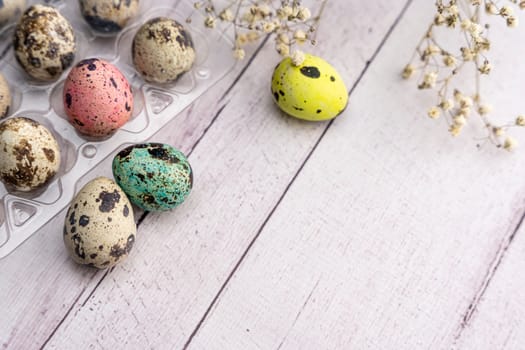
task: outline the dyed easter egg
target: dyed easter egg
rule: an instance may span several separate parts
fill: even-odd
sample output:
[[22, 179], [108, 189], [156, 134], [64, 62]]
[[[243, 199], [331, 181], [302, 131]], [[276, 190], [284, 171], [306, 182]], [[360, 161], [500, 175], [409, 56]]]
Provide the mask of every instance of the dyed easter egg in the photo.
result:
[[4, 120], [0, 125], [0, 179], [9, 187], [17, 191], [26, 192], [41, 188], [51, 181], [59, 170], [61, 157], [58, 143], [54, 136], [46, 127], [34, 120], [22, 117], [16, 117]]
[[346, 107], [348, 100], [348, 91], [342, 79], [339, 74], [329, 63], [318, 57], [306, 54], [303, 63], [298, 66], [294, 65], [290, 57], [284, 58], [276, 67], [272, 76], [271, 91], [274, 99], [277, 104], [283, 111], [292, 116], [301, 119], [313, 121], [319, 121], [331, 119], [339, 115]]
[[102, 269], [111, 267], [126, 258], [129, 254], [134, 244], [136, 235], [136, 226], [132, 208], [128, 199], [122, 190], [113, 180], [103, 177], [98, 177], [86, 184], [77, 194], [73, 200], [66, 214], [63, 233], [63, 238], [66, 249], [73, 260], [78, 263]]
[[132, 45], [132, 55], [134, 66], [146, 81], [157, 83], [170, 83], [175, 81], [184, 73], [190, 70], [195, 61], [196, 55], [192, 39], [189, 32], [179, 23], [171, 18], [159, 17], [150, 20], [141, 26], [135, 35]]
[[114, 178], [128, 196], [131, 202], [148, 211], [164, 211], [174, 208], [182, 203], [190, 193], [193, 182], [193, 175], [191, 167], [187, 159], [182, 152], [169, 145], [157, 143], [147, 143], [129, 146], [121, 151], [114, 157], [112, 165]]
[[73, 29], [69, 22], [54, 8], [46, 5], [35, 4], [25, 11], [16, 27], [13, 42], [15, 56], [20, 65], [29, 75], [35, 79], [43, 81], [55, 81], [60, 77], [64, 70], [70, 67], [75, 57], [76, 47], [75, 37]]
[[91, 27], [95, 30], [102, 33], [117, 33], [123, 29], [126, 26], [127, 22], [137, 14], [139, 6], [139, 0], [129, 0], [125, 1], [121, 0], [114, 1], [100, 0], [79, 0], [82, 15]]
[[123, 74], [112, 64], [101, 59], [94, 58], [83, 60], [72, 68], [64, 84], [63, 95], [64, 108], [70, 122], [80, 133], [92, 137], [101, 138], [111, 135], [129, 120], [132, 114], [133, 102], [133, 96], [130, 84]]

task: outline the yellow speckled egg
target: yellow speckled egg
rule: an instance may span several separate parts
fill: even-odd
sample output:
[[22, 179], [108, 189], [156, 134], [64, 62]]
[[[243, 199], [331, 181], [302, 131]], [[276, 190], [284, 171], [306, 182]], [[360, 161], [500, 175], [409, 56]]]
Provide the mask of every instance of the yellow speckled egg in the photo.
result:
[[303, 63], [297, 67], [293, 65], [291, 58], [284, 58], [276, 67], [273, 74], [271, 88], [274, 99], [279, 107], [288, 114], [296, 118], [313, 121], [321, 121], [334, 118], [340, 114], [346, 107], [348, 100], [348, 91], [342, 79], [338, 73], [331, 65], [321, 58], [312, 55], [306, 54]]

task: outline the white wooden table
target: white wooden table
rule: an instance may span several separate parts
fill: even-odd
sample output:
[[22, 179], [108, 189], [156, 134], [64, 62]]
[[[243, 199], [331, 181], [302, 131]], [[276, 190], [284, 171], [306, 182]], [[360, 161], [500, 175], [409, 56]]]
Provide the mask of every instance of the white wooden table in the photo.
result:
[[[433, 1], [414, 0], [334, 1], [329, 3], [314, 52], [336, 66], [351, 90], [349, 108], [333, 122], [307, 123], [283, 116], [272, 102], [268, 80], [278, 59], [271, 40], [254, 50], [230, 73], [153, 139], [172, 144], [188, 154], [195, 173], [195, 187], [186, 203], [170, 213], [149, 214], [139, 223], [137, 243], [128, 260], [109, 271], [99, 271], [73, 264], [62, 245], [62, 214], [0, 263], [0, 349], [368, 349], [523, 349], [525, 345], [525, 232], [521, 225], [525, 212], [525, 155], [523, 147], [512, 154], [486, 146], [478, 150], [474, 138], [479, 130], [467, 129], [461, 138], [450, 138], [445, 125], [424, 116], [434, 96], [419, 92], [414, 83], [401, 81], [399, 74], [433, 15]], [[499, 44], [492, 51], [495, 77], [484, 88], [498, 111], [511, 118], [522, 110], [525, 72], [523, 40], [525, 25], [512, 30], [492, 31], [491, 38]], [[93, 171], [92, 175], [110, 175], [107, 162]], [[517, 139], [525, 145], [525, 137], [517, 133]]]

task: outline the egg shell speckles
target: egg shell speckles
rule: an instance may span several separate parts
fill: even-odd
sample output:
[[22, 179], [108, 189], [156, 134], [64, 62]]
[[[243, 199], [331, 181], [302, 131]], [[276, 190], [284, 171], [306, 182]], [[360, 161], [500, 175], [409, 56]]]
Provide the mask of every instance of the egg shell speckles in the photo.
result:
[[14, 19], [18, 19], [22, 13], [25, 8], [26, 4], [25, 0], [2, 0], [0, 3], [0, 28], [1, 28], [10, 21]]
[[94, 58], [81, 61], [72, 68], [64, 84], [63, 95], [64, 108], [71, 124], [82, 134], [94, 137], [105, 137], [110, 135], [127, 122], [132, 115], [133, 105], [133, 96], [130, 84], [123, 74], [113, 65], [103, 60]]
[[111, 267], [126, 258], [132, 249], [136, 236], [136, 226], [131, 205], [125, 194], [113, 180], [103, 177], [99, 177], [92, 180], [83, 187], [74, 198], [66, 214], [63, 236], [65, 246], [72, 259], [78, 263], [102, 269]]
[[332, 66], [322, 59], [318, 57], [306, 54], [305, 59], [301, 65], [297, 66], [293, 66], [291, 58], [285, 58], [276, 66], [272, 78], [271, 89], [273, 97], [278, 106], [285, 112], [290, 115], [297, 118], [312, 121], [319, 121], [331, 119], [339, 115], [346, 107], [348, 100], [348, 91], [342, 79], [339, 74]]
[[7, 82], [1, 73], [0, 74], [0, 119], [6, 117], [9, 111], [12, 102], [11, 95], [8, 83]]
[[30, 7], [25, 11], [16, 27], [13, 44], [17, 61], [30, 76], [38, 80], [47, 81], [55, 81], [61, 76], [62, 72], [70, 66], [74, 60], [76, 49], [75, 37], [73, 29], [68, 21], [53, 7], [38, 4]]
[[19, 191], [26, 192], [40, 188], [49, 182], [55, 175], [58, 171], [60, 166], [60, 152], [58, 144], [52, 133], [45, 127], [41, 124], [29, 118], [16, 117], [7, 119], [0, 124], [0, 178], [7, 186]]
[[162, 17], [158, 17], [148, 21], [142, 25], [135, 35], [132, 45], [132, 56], [135, 67], [142, 75], [146, 81], [158, 83], [170, 83], [175, 81], [184, 73], [190, 70], [195, 61], [196, 55], [192, 39], [188, 31], [180, 24], [173, 19]]
[[122, 30], [130, 19], [137, 14], [139, 7], [139, 1], [137, 0], [116, 1], [98, 0], [80, 0], [81, 13], [91, 27], [95, 30], [104, 33], [116, 33]]
[[147, 143], [129, 146], [121, 151], [114, 157], [112, 166], [114, 178], [133, 203], [147, 211], [165, 211], [174, 208], [182, 203], [190, 193], [193, 183], [193, 174], [190, 164], [182, 152], [169, 145], [157, 143]]

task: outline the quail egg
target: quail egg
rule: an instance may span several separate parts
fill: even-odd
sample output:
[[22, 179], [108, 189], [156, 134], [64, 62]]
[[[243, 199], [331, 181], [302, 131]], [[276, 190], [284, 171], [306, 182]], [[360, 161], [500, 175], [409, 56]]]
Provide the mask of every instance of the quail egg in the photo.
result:
[[58, 171], [60, 166], [60, 151], [57, 141], [53, 135], [46, 127], [34, 120], [23, 117], [14, 117], [3, 121], [0, 125], [0, 178], [6, 186], [18, 191], [25, 192], [31, 191], [42, 187], [46, 184], [50, 182]]
[[78, 263], [102, 269], [111, 267], [126, 258], [129, 254], [135, 242], [136, 232], [136, 226], [131, 205], [128, 199], [122, 190], [113, 180], [103, 177], [99, 177], [90, 181], [77, 193], [70, 206], [66, 215], [63, 233], [63, 238], [65, 246], [72, 259]]
[[284, 58], [276, 67], [273, 73], [271, 85], [271, 92], [276, 103], [286, 113], [297, 118], [312, 121], [320, 121], [335, 118], [345, 109], [348, 101], [348, 91], [340, 75], [331, 65], [321, 58], [306, 54], [303, 63], [295, 67], [290, 57]]
[[70, 24], [55, 8], [44, 5], [37, 4], [30, 7], [25, 11], [16, 27], [13, 44], [16, 58], [20, 65], [29, 75], [35, 79], [43, 81], [55, 81], [61, 76], [62, 72], [68, 68], [73, 62], [75, 55], [76, 47], [74, 31]]
[[103, 33], [116, 33], [122, 30], [126, 26], [127, 22], [137, 14], [139, 6], [139, 0], [118, 0], [114, 1], [100, 0], [80, 0], [81, 13], [90, 26], [96, 31]]
[[190, 70], [194, 63], [196, 55], [192, 39], [188, 31], [179, 23], [173, 19], [162, 17], [158, 17], [145, 22], [135, 35], [132, 44], [132, 57], [134, 65], [137, 70], [147, 82], [162, 83], [170, 83], [175, 81], [184, 73]]
[[83, 60], [73, 67], [68, 75], [63, 88], [63, 96], [64, 108], [71, 124], [82, 134], [97, 138], [109, 136], [128, 121], [132, 114], [133, 104], [133, 96], [130, 84], [118, 68], [110, 63], [100, 59], [94, 58]]
[[129, 146], [121, 151], [114, 157], [112, 166], [114, 178], [128, 196], [132, 203], [148, 211], [164, 211], [174, 208], [182, 203], [190, 193], [193, 182], [193, 174], [190, 164], [182, 152], [169, 145], [158, 143], [148, 143]]
[[6, 117], [9, 111], [11, 104], [11, 95], [10, 91], [9, 86], [3, 75], [0, 72], [0, 119]]

